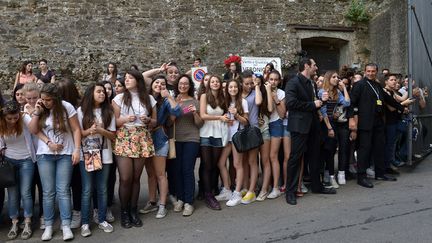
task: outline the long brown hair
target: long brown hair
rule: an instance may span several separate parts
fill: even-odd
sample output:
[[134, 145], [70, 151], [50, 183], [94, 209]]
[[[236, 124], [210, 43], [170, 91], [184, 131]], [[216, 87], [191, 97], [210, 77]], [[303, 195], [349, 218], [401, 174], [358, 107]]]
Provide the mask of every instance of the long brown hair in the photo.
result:
[[110, 102], [109, 98], [107, 95], [104, 85], [100, 83], [90, 85], [85, 92], [85, 94], [81, 104], [81, 108], [83, 115], [82, 121], [83, 129], [87, 129], [91, 127], [95, 120], [95, 116], [94, 112], [95, 106], [94, 95], [94, 91], [97, 86], [103, 88], [103, 92], [105, 95], [105, 101], [100, 104], [103, 127], [106, 128], [110, 125], [112, 119], [113, 111]]
[[[63, 106], [62, 101], [59, 95], [57, 86], [52, 83], [45, 83], [42, 87], [40, 93], [48, 96], [53, 99], [53, 105], [52, 110], [54, 131], [59, 131], [63, 133], [67, 132], [68, 128], [68, 124], [65, 120], [66, 111]], [[43, 129], [45, 127], [45, 123], [50, 114], [50, 110], [44, 109], [40, 116], [38, 125], [39, 129]]]
[[338, 72], [334, 70], [330, 70], [325, 73], [324, 78], [323, 87], [324, 91], [327, 91], [329, 95], [329, 99], [332, 100], [337, 100], [338, 98], [338, 85], [334, 86], [333, 87], [330, 83], [330, 80], [333, 74], [338, 74]]
[[[13, 100], [12, 100], [5, 102], [4, 106], [1, 108], [0, 117], [0, 136], [9, 136], [14, 135], [18, 136], [22, 134], [23, 130], [23, 122], [22, 115], [20, 112], [20, 104]], [[12, 115], [19, 114], [19, 118], [12, 129], [7, 126], [7, 123], [5, 119], [6, 115], [11, 115], [12, 113]]]
[[[221, 79], [217, 76], [216, 75], [212, 75], [209, 80], [209, 85], [206, 91], [206, 95], [207, 103], [208, 104], [214, 109], [218, 106], [225, 111], [227, 110], [227, 107], [225, 101], [223, 92], [222, 83]], [[216, 98], [213, 94], [211, 90], [210, 85], [211, 81], [214, 77], [215, 78], [219, 81], [220, 85], [220, 87], [217, 93]]]
[[[151, 117], [152, 111], [152, 109], [150, 101], [150, 97], [145, 84], [143, 76], [139, 71], [131, 69], [125, 73], [128, 74], [132, 76], [136, 79], [137, 85], [138, 96], [141, 104], [144, 105], [148, 112]], [[128, 110], [130, 108], [132, 103], [132, 99], [130, 91], [127, 89], [125, 89], [123, 99], [124, 104], [128, 107]]]
[[226, 83], [225, 92], [225, 102], [227, 106], [229, 106], [231, 102], [231, 96], [228, 92], [230, 83], [235, 82], [238, 88], [238, 92], [235, 96], [235, 108], [236, 108], [239, 115], [243, 115], [244, 111], [243, 112], [242, 102], [243, 98], [242, 97], [242, 87], [240, 83], [237, 79], [232, 79]]

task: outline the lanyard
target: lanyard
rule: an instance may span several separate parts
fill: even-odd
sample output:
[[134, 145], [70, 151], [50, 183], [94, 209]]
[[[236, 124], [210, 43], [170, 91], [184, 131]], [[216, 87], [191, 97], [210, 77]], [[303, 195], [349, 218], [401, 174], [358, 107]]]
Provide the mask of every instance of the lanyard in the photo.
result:
[[377, 100], [380, 100], [379, 94], [378, 93], [369, 82], [370, 81], [366, 81], [375, 94], [377, 98]]

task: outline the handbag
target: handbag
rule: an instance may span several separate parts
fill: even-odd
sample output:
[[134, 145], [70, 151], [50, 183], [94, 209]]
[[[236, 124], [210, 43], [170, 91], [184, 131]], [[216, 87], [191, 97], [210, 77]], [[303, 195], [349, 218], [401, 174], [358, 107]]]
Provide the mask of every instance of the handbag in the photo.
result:
[[346, 122], [349, 120], [346, 117], [346, 110], [343, 105], [339, 105], [335, 107], [333, 111], [333, 120], [340, 123]]
[[169, 144], [168, 159], [175, 159], [176, 157], [175, 139], [175, 124], [173, 124], [173, 138], [171, 138], [168, 140]]
[[240, 129], [240, 123], [237, 132], [233, 135], [232, 139], [232, 143], [233, 143], [237, 151], [241, 153], [257, 148], [263, 144], [264, 143], [260, 129], [254, 126], [250, 126], [249, 122], [248, 120], [248, 124], [242, 129]]
[[88, 149], [85, 152], [83, 148], [83, 154], [85, 166], [86, 171], [89, 172], [100, 170], [101, 170], [103, 165], [102, 160], [102, 151], [105, 139], [103, 137], [102, 140], [102, 144], [99, 149]]
[[[3, 152], [0, 156], [0, 188], [5, 188], [15, 186], [16, 184], [15, 168], [12, 164], [5, 160]], [[4, 141], [4, 147], [5, 146], [3, 149], [7, 149], [6, 148], [6, 145]], [[4, 140], [3, 136], [2, 138], [3, 142]]]

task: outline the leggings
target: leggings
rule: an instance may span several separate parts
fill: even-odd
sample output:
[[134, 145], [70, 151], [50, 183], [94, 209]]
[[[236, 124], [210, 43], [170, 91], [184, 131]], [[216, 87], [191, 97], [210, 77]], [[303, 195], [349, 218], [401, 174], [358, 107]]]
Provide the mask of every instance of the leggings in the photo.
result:
[[201, 179], [203, 180], [204, 192], [207, 193], [212, 193], [212, 192], [215, 187], [214, 179], [215, 177], [218, 160], [221, 154], [223, 148], [219, 147], [201, 146], [201, 155], [205, 162], [204, 165], [203, 177]]
[[117, 164], [119, 172], [120, 181], [119, 186], [119, 196], [122, 210], [126, 210], [130, 207], [136, 209], [138, 201], [140, 189], [140, 180], [141, 176], [144, 166], [145, 162], [145, 158], [130, 158], [121, 156], [117, 156]]

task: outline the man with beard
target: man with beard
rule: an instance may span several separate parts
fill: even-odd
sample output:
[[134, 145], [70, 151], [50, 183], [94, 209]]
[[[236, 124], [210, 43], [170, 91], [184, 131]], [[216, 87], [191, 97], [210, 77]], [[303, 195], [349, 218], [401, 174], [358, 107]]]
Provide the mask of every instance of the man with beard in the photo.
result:
[[321, 100], [318, 99], [316, 84], [310, 79], [315, 75], [318, 68], [314, 60], [310, 58], [304, 57], [299, 61], [299, 73], [286, 84], [285, 93], [286, 91], [286, 107], [289, 112], [288, 121], [288, 130], [291, 134], [291, 154], [288, 162], [287, 173], [288, 180], [287, 183], [286, 200], [289, 205], [296, 205], [296, 191], [298, 187], [299, 169], [302, 157], [304, 156], [305, 168], [308, 164], [312, 185], [311, 189], [313, 193], [333, 194], [337, 193], [334, 188], [325, 188], [321, 182], [320, 173], [322, 166], [320, 156], [320, 121], [318, 111], [321, 106], [328, 100], [328, 93], [324, 92]]

